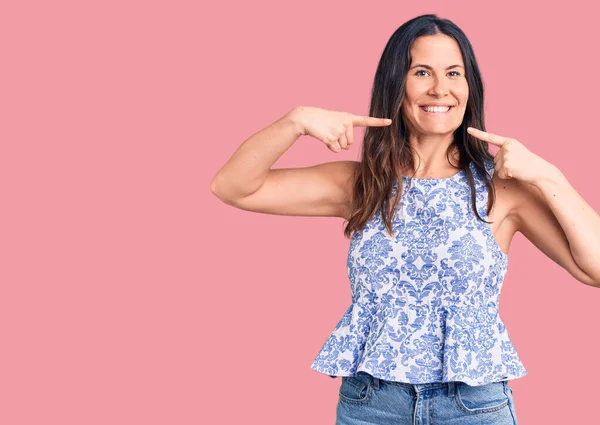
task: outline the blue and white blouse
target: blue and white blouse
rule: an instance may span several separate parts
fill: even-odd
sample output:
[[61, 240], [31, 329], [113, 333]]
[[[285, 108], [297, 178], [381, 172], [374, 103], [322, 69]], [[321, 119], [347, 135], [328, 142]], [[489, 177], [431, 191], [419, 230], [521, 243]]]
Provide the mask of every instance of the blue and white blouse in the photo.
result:
[[[385, 230], [379, 209], [363, 229], [352, 236], [347, 261], [347, 268], [352, 294], [352, 303], [324, 344], [310, 368], [331, 376], [355, 376], [360, 370], [382, 379], [411, 383], [462, 381], [472, 386], [522, 377], [527, 373], [510, 339], [498, 311], [500, 294], [509, 258], [497, 245], [489, 225], [478, 220], [471, 208], [471, 190], [465, 170], [461, 170], [450, 178], [430, 179], [403, 177], [403, 194], [393, 221], [394, 237]], [[471, 162], [470, 166], [475, 180], [477, 206], [480, 217], [487, 219], [487, 190], [484, 180]], [[494, 161], [487, 160], [484, 165], [491, 177], [494, 172]], [[392, 194], [397, 191], [397, 181]]]

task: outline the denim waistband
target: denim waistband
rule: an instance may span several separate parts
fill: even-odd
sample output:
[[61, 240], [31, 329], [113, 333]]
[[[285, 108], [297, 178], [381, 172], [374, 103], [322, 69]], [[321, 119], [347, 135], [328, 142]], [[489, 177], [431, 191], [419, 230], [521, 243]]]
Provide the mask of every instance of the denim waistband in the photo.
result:
[[[438, 382], [417, 384], [395, 381], [384, 380], [361, 371], [359, 374], [363, 374], [370, 377], [370, 383], [375, 389], [379, 389], [381, 381], [384, 381], [386, 384], [391, 385], [404, 387], [412, 389], [416, 394], [429, 390], [433, 389], [444, 388], [448, 388], [448, 394], [450, 397], [454, 396], [456, 387], [457, 381], [443, 382]], [[507, 382], [506, 380], [496, 381], [506, 387]]]

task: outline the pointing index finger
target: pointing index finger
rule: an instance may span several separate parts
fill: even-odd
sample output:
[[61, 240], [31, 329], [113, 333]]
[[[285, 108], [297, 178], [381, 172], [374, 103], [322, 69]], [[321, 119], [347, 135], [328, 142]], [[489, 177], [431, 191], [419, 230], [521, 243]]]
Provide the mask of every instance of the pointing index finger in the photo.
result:
[[392, 123], [392, 119], [381, 118], [366, 116], [359, 116], [353, 115], [352, 124], [355, 128], [356, 126], [365, 127], [378, 127], [387, 126]]
[[486, 132], [476, 129], [472, 127], [467, 128], [468, 133], [479, 139], [490, 143], [496, 146], [500, 147], [506, 142], [506, 138], [492, 133]]

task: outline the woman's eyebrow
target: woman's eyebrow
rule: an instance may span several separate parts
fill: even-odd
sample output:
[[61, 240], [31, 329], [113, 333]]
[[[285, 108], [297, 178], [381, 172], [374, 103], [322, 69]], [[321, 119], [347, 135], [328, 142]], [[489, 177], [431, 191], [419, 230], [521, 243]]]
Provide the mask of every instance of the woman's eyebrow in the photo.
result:
[[[413, 66], [409, 69], [412, 69], [416, 67], [423, 67], [427, 69], [433, 70], [433, 68], [431, 66], [423, 64], [417, 64]], [[455, 64], [457, 65], [452, 65], [446, 68], [446, 70], [459, 67], [464, 69], [461, 65]]]

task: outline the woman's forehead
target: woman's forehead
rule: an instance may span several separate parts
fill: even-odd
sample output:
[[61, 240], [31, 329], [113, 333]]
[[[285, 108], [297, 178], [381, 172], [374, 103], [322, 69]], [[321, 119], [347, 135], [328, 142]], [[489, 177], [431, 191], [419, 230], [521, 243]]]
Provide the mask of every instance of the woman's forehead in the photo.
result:
[[436, 36], [423, 36], [416, 39], [411, 47], [411, 52], [412, 66], [416, 63], [423, 63], [433, 67], [440, 67], [445, 68], [451, 65], [458, 64], [462, 65], [462, 54], [457, 42], [452, 38], [448, 36]]

